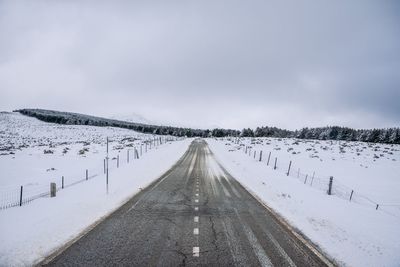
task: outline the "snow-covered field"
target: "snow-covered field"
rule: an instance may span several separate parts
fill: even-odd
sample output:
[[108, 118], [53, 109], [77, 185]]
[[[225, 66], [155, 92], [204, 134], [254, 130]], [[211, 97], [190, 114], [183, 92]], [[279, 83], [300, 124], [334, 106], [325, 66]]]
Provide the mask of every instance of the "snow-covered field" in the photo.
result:
[[[207, 139], [211, 150], [224, 167], [240, 182], [309, 238], [342, 265], [355, 266], [400, 266], [400, 195], [398, 191], [400, 187], [400, 145], [371, 144], [359, 142], [318, 141], [269, 138], [247, 138], [233, 139]], [[327, 195], [329, 176], [333, 176], [332, 195]], [[287, 173], [290, 160], [292, 162], [289, 177]], [[269, 151], [271, 153], [269, 165], [267, 166]], [[275, 159], [277, 157], [277, 167], [274, 171]], [[260, 162], [260, 151], [264, 151]], [[350, 196], [353, 189], [352, 202]], [[375, 205], [379, 204], [377, 211]]]
[[[0, 182], [0, 209], [10, 204], [18, 204], [20, 196], [20, 187], [23, 186], [23, 200], [25, 201], [44, 192], [48, 192], [50, 182], [54, 182], [61, 188], [63, 175], [65, 186], [86, 179], [86, 169], [90, 178], [104, 174], [104, 159], [106, 155], [106, 139], [109, 138], [109, 169], [116, 168], [118, 155], [120, 159], [120, 165], [127, 163], [128, 152], [131, 162], [134, 157], [134, 147], [142, 154], [154, 147], [156, 143], [152, 135], [138, 133], [131, 130], [108, 127], [78, 126], [72, 125], [61, 125], [42, 122], [34, 118], [24, 116], [18, 113], [0, 113], [0, 167], [1, 171]], [[173, 137], [163, 137], [164, 141]]]
[[[60, 189], [55, 198], [42, 197], [21, 206], [0, 210], [0, 266], [11, 266], [31, 265], [78, 235], [83, 230], [97, 220], [108, 214], [170, 168], [185, 152], [191, 140], [169, 141], [173, 137], [163, 137], [162, 145], [151, 135], [142, 134], [129, 130], [107, 127], [59, 125], [47, 123], [15, 113], [0, 113], [0, 200], [4, 202], [15, 198], [19, 199], [19, 189], [22, 184], [24, 195], [49, 191], [50, 182], [57, 182], [57, 188], [61, 188], [61, 177], [64, 176], [65, 189]], [[106, 137], [110, 138], [109, 153], [109, 191], [107, 195], [104, 171], [104, 159], [106, 155]], [[136, 148], [141, 159], [134, 159], [133, 148]], [[89, 172], [89, 180], [85, 181], [87, 168]], [[118, 154], [120, 165], [117, 169]], [[130, 158], [128, 163], [128, 152]]]

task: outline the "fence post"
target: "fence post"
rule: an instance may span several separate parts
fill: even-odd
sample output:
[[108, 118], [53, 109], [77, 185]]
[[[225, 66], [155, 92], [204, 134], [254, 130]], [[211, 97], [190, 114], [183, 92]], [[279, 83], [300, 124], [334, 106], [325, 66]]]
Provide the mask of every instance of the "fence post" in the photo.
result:
[[56, 183], [50, 183], [50, 197], [56, 197]]
[[331, 176], [329, 182], [328, 195], [331, 195], [332, 191], [333, 176]]
[[256, 149], [254, 152], [254, 156], [253, 156], [255, 160], [256, 156]]
[[86, 180], [88, 180], [88, 169], [86, 169]]
[[263, 151], [261, 149], [259, 159], [260, 163], [262, 160], [262, 155]]
[[308, 176], [308, 175], [307, 173], [305, 179], [304, 184], [306, 184]]
[[353, 194], [354, 190], [352, 190], [351, 193], [349, 201], [353, 200], [352, 199]]
[[289, 176], [290, 171], [292, 162], [291, 160], [288, 167], [287, 176]]
[[376, 205], [376, 210], [378, 210], [379, 204]]
[[119, 168], [119, 155], [117, 155], [117, 168]]
[[109, 141], [107, 136], [107, 146], [106, 163], [106, 191], [108, 195], [109, 191], [109, 185], [108, 187], [109, 181], [109, 149], [108, 145], [109, 147]]
[[277, 157], [275, 157], [275, 159], [274, 170], [276, 170], [277, 166]]
[[127, 151], [127, 163], [129, 163], [129, 148]]
[[267, 162], [267, 167], [269, 164], [271, 154], [271, 152], [269, 152], [269, 154]]
[[312, 186], [315, 174], [315, 170], [313, 173], [312, 180], [310, 184], [310, 186]]
[[247, 146], [245, 146], [245, 154], [247, 154]]
[[142, 156], [142, 143], [140, 146], [140, 156]]
[[23, 190], [23, 186], [21, 186], [20, 189], [20, 199], [19, 206], [22, 206], [22, 202]]
[[64, 189], [64, 176], [62, 176], [62, 189]]
[[104, 161], [104, 175], [106, 172], [106, 159], [102, 160]]

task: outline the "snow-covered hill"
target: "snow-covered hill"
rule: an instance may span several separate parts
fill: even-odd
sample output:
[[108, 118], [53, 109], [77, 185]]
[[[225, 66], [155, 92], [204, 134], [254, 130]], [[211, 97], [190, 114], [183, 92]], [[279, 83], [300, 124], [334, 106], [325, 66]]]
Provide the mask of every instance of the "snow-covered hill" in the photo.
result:
[[135, 113], [130, 113], [128, 114], [119, 114], [111, 116], [110, 119], [124, 121], [136, 123], [146, 124], [151, 125], [156, 125], [160, 124], [149, 120], [143, 116], [139, 114]]

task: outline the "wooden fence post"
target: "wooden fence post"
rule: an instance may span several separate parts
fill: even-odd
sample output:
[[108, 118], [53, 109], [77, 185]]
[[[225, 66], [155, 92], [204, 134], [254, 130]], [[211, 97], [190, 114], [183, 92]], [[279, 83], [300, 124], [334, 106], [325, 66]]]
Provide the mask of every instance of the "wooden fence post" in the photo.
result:
[[331, 176], [329, 182], [328, 195], [331, 195], [332, 191], [333, 176]]
[[349, 201], [353, 200], [352, 199], [352, 195], [353, 197], [354, 190], [352, 190], [351, 193]]
[[56, 183], [50, 183], [50, 197], [56, 197]]
[[276, 170], [277, 166], [277, 157], [275, 157], [275, 159], [274, 170]]
[[64, 176], [62, 176], [62, 189], [64, 189]]
[[86, 169], [86, 180], [88, 180], [88, 169]]
[[304, 184], [306, 184], [308, 176], [308, 175], [307, 173], [305, 179]]
[[259, 159], [260, 163], [262, 160], [262, 155], [263, 151], [261, 149]]
[[269, 164], [271, 154], [271, 152], [269, 152], [269, 154], [267, 162], [267, 167]]

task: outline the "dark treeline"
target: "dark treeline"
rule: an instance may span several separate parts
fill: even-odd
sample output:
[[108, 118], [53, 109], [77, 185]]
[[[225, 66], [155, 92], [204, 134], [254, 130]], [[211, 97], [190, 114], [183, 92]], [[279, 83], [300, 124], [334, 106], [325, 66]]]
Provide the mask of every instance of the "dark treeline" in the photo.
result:
[[22, 109], [16, 111], [22, 114], [36, 118], [38, 119], [47, 122], [72, 125], [86, 125], [106, 127], [116, 127], [134, 130], [138, 132], [161, 135], [169, 135], [181, 137], [183, 136], [192, 137], [207, 137], [210, 131], [198, 129], [183, 128], [167, 126], [147, 125], [148, 124], [135, 123], [110, 119], [87, 115], [76, 113], [38, 109]]
[[376, 129], [367, 129], [357, 130], [345, 127], [331, 126], [315, 128], [304, 128], [300, 130], [290, 131], [273, 127], [257, 127], [254, 131], [248, 128], [241, 131], [241, 136], [254, 137], [267, 137], [290, 138], [308, 139], [327, 140], [335, 140], [358, 141], [379, 143], [400, 144], [400, 128]]
[[332, 126], [317, 128], [304, 128], [300, 130], [291, 131], [274, 127], [258, 127], [254, 130], [246, 128], [241, 131], [228, 129], [218, 129], [209, 130], [162, 126], [142, 124], [109, 119], [82, 114], [66, 112], [38, 109], [22, 109], [16, 111], [22, 114], [36, 118], [43, 121], [61, 124], [78, 125], [106, 126], [124, 128], [150, 134], [194, 137], [225, 137], [229, 136], [240, 137], [266, 137], [289, 138], [328, 140], [336, 140], [359, 141], [395, 144], [400, 144], [400, 128], [359, 130], [343, 127]]

